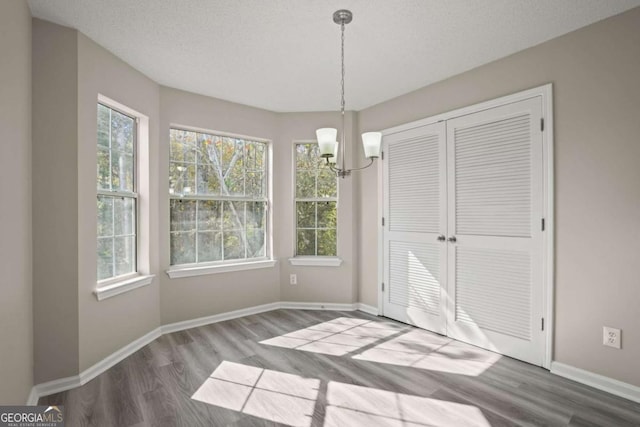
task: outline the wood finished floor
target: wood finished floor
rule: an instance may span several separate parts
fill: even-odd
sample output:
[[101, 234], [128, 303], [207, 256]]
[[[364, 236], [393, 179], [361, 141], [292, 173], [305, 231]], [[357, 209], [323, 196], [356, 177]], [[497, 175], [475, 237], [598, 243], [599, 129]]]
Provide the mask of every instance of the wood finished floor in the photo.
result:
[[384, 426], [504, 426], [521, 425], [552, 426], [640, 426], [640, 405], [553, 375], [546, 370], [392, 321], [358, 312], [277, 310], [162, 336], [80, 388], [41, 398], [40, 405], [65, 405], [66, 426], [254, 426], [295, 425], [319, 427]]

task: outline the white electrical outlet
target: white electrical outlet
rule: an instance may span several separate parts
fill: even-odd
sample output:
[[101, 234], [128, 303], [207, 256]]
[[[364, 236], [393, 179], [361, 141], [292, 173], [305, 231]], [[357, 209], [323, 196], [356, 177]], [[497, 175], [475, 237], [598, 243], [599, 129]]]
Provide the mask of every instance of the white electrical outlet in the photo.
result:
[[297, 285], [297, 275], [295, 274], [290, 274], [290, 285]]
[[608, 346], [619, 349], [621, 349], [621, 330], [619, 329], [603, 326], [603, 345]]

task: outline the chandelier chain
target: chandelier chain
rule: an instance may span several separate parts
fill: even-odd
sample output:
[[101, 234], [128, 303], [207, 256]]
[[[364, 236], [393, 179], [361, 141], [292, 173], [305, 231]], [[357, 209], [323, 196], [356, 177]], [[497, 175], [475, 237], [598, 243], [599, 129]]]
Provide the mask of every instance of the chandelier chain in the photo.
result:
[[345, 34], [344, 36], [345, 28], [344, 20], [341, 24], [341, 112], [344, 116], [345, 106], [345, 67], [344, 54]]

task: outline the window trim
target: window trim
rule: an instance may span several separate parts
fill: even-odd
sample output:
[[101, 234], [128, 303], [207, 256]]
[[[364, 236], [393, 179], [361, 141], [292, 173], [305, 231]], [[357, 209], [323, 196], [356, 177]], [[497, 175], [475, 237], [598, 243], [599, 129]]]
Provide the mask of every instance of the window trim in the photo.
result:
[[340, 267], [343, 261], [340, 257], [334, 256], [297, 256], [288, 259], [290, 265], [295, 266], [322, 267]]
[[[318, 144], [317, 140], [309, 139], [294, 139], [292, 147], [292, 196], [293, 204], [292, 208], [293, 214], [293, 256], [288, 259], [290, 264], [296, 266], [329, 266], [336, 267], [341, 265], [342, 261], [340, 257], [340, 253], [338, 241], [339, 239], [339, 215], [340, 181], [336, 176], [336, 196], [324, 198], [313, 197], [309, 198], [297, 198], [297, 163], [296, 161], [297, 145], [306, 144]], [[297, 255], [297, 201], [318, 202], [336, 202], [336, 254], [328, 256], [322, 255]], [[317, 237], [316, 239], [316, 253], [317, 251]], [[322, 228], [312, 228], [318, 230]], [[317, 219], [317, 211], [316, 213], [316, 221]]]
[[[264, 174], [265, 186], [265, 193], [264, 197], [211, 195], [193, 194], [168, 193], [170, 204], [172, 200], [199, 200], [249, 202], [265, 202], [265, 255], [261, 257], [177, 264], [171, 264], [171, 245], [169, 244], [169, 268], [165, 271], [170, 278], [186, 277], [258, 268], [273, 267], [276, 262], [273, 258], [272, 219], [271, 205], [272, 195], [272, 178], [271, 173], [272, 167], [272, 140], [263, 138], [173, 123], [169, 123], [169, 133], [173, 130], [199, 133], [216, 136], [246, 140], [265, 144]], [[169, 219], [169, 242], [171, 238], [171, 219]], [[171, 165], [170, 143], [169, 145], [169, 165]], [[197, 249], [197, 235], [196, 237], [196, 251]]]
[[236, 262], [231, 262], [237, 260], [211, 262], [199, 264], [192, 263], [173, 266], [165, 271], [170, 279], [198, 276], [221, 273], [251, 270], [265, 268], [272, 268], [277, 264], [277, 260], [265, 257], [266, 258], [253, 258], [249, 261], [243, 260]]
[[100, 301], [151, 284], [155, 275], [141, 275], [138, 273], [132, 273], [132, 274], [116, 277], [117, 281], [111, 279], [103, 281], [109, 283], [100, 283], [98, 287], [93, 292], [99, 302]]
[[[97, 106], [101, 105], [107, 108], [132, 119], [134, 122], [133, 137], [133, 191], [112, 190], [96, 189], [96, 201], [99, 196], [111, 197], [114, 198], [123, 197], [134, 199], [135, 207], [134, 211], [135, 217], [134, 224], [135, 228], [134, 239], [134, 246], [135, 250], [133, 262], [135, 267], [132, 272], [114, 276], [100, 280], [96, 280], [96, 297], [100, 300], [108, 297], [100, 297], [99, 293], [104, 289], [110, 288], [115, 288], [114, 284], [122, 283], [124, 287], [130, 282], [132, 277], [148, 277], [141, 274], [139, 270], [140, 248], [140, 199], [138, 190], [139, 184], [139, 167], [140, 155], [139, 151], [140, 119], [142, 115], [117, 102], [103, 96], [99, 95], [97, 101]], [[96, 246], [100, 237], [96, 236]], [[113, 294], [116, 295], [126, 290]], [[111, 157], [111, 145], [109, 151]], [[96, 277], [97, 275], [97, 264], [96, 266]], [[97, 143], [95, 148], [98, 149]]]
[[135, 189], [137, 193], [136, 210], [136, 272], [96, 281], [96, 287], [93, 292], [98, 301], [117, 295], [151, 284], [154, 276], [150, 272], [150, 262], [149, 245], [150, 231], [149, 224], [151, 207], [149, 203], [150, 180], [149, 175], [150, 136], [149, 117], [129, 107], [99, 93], [97, 97], [97, 102], [120, 113], [135, 119], [136, 123], [135, 133], [136, 139], [134, 170]]

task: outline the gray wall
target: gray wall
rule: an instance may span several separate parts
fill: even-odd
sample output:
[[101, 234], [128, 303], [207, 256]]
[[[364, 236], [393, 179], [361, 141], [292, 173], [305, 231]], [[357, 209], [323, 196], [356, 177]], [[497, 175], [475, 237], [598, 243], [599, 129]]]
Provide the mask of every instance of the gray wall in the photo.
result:
[[[638, 325], [638, 303], [640, 299], [637, 264], [640, 257], [640, 68], [640, 7], [630, 11], [457, 76], [362, 111], [359, 117], [361, 130], [383, 129], [551, 82], [554, 86], [555, 142], [556, 272], [555, 312], [556, 318], [554, 360], [640, 386], [640, 329]], [[370, 170], [361, 176], [362, 221], [360, 228], [360, 300], [368, 304], [377, 305], [377, 197], [376, 170]], [[602, 346], [602, 325], [622, 328], [623, 350], [617, 350]]]
[[[273, 205], [279, 211], [276, 215], [280, 225], [277, 230], [278, 253], [281, 258], [280, 270], [281, 274], [280, 299], [284, 301], [307, 302], [350, 303], [357, 301], [357, 281], [355, 277], [357, 270], [356, 240], [354, 222], [357, 218], [355, 203], [355, 187], [353, 178], [339, 179], [338, 186], [338, 256], [344, 261], [340, 267], [325, 267], [291, 266], [287, 260], [295, 254], [295, 221], [293, 177], [295, 161], [293, 157], [293, 146], [295, 141], [316, 139], [315, 130], [321, 127], [335, 127], [341, 132], [340, 114], [334, 112], [317, 112], [313, 113], [279, 113], [279, 139], [275, 145], [276, 154], [274, 172], [275, 189]], [[351, 139], [355, 130], [355, 113], [347, 112], [345, 116], [345, 131]], [[290, 285], [289, 276], [292, 272], [297, 275], [297, 285]], [[354, 157], [353, 153], [348, 153], [347, 157], [350, 162]]]
[[32, 299], [31, 164], [31, 16], [26, 2], [18, 1], [0, 0], [0, 105], [0, 128], [2, 132], [0, 139], [0, 197], [2, 205], [0, 209], [0, 270], [3, 276], [0, 286], [3, 294], [0, 300], [0, 395], [0, 404], [23, 404], [33, 383], [32, 314]]
[[150, 206], [149, 201], [157, 201], [159, 86], [77, 31], [34, 18], [33, 23], [33, 149], [34, 317], [35, 382], [39, 383], [77, 374], [160, 325], [158, 277], [148, 286], [99, 302], [93, 294], [96, 284], [96, 165], [96, 104], [100, 93], [149, 117], [151, 124], [149, 146], [145, 148], [149, 161], [149, 171], [139, 179], [145, 189], [141, 201], [141, 216], [145, 217], [145, 227], [138, 231], [150, 250], [141, 259], [141, 272], [157, 273], [158, 222], [157, 205]]
[[[75, 166], [78, 180], [77, 228], [78, 232], [78, 278], [77, 287], [79, 310], [79, 370], [84, 370], [115, 351], [160, 326], [158, 260], [158, 190], [162, 185], [158, 175], [158, 160], [159, 86], [154, 82], [80, 33], [78, 33], [78, 107], [77, 114], [78, 136], [78, 162]], [[149, 134], [148, 147], [141, 137], [138, 141], [139, 165], [137, 175], [140, 226], [138, 230], [138, 239], [142, 249], [138, 258], [138, 270], [145, 274], [156, 274], [152, 284], [99, 302], [92, 293], [96, 286], [97, 245], [96, 168], [97, 102], [99, 93], [149, 118]]]
[[76, 374], [79, 366], [78, 347], [78, 196], [78, 181], [77, 124], [78, 120], [77, 87], [77, 32], [34, 18], [33, 23], [33, 187], [33, 299], [34, 321], [34, 370], [35, 382], [39, 383]]

